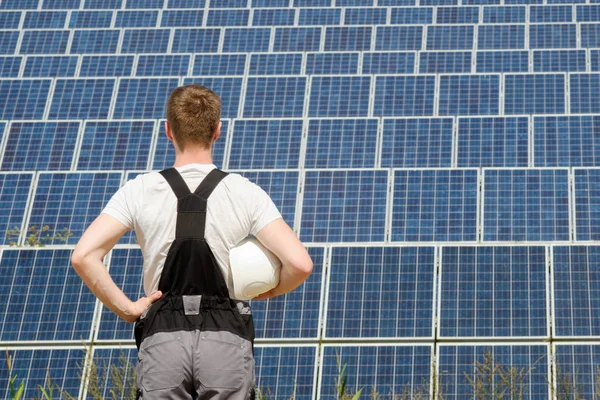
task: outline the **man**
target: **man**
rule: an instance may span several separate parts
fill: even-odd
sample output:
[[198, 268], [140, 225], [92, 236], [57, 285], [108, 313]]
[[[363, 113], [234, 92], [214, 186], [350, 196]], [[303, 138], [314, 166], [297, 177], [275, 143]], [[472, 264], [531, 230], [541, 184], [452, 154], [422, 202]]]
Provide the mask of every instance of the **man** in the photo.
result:
[[[72, 255], [73, 266], [91, 291], [111, 310], [126, 321], [136, 322], [135, 331], [139, 357], [138, 372], [138, 399], [182, 399], [211, 398], [246, 399], [254, 396], [253, 323], [248, 303], [232, 299], [232, 279], [228, 263], [229, 250], [249, 235], [253, 235], [282, 261], [279, 285], [256, 299], [266, 299], [292, 291], [308, 277], [312, 270], [312, 262], [305, 248], [282, 218], [269, 196], [259, 187], [238, 175], [223, 173], [212, 164], [212, 143], [219, 138], [221, 103], [219, 97], [209, 89], [198, 85], [175, 88], [167, 103], [166, 135], [174, 145], [176, 156], [174, 167], [159, 173], [144, 174], [129, 182], [115, 194], [101, 214], [84, 233]], [[144, 258], [144, 288], [146, 296], [133, 302], [115, 285], [102, 262], [103, 257], [113, 248], [123, 234], [134, 227]]]

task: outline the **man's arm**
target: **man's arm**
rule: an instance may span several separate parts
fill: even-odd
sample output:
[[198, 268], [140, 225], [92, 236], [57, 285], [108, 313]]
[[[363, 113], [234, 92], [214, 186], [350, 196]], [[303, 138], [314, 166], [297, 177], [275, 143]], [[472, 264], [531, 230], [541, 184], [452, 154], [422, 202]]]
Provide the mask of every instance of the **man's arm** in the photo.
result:
[[268, 224], [257, 233], [256, 237], [262, 244], [276, 255], [282, 263], [280, 275], [280, 280], [278, 286], [269, 291], [255, 298], [259, 300], [281, 295], [292, 291], [308, 278], [312, 271], [313, 263], [306, 249], [288, 225], [282, 218], [278, 218]]
[[118, 241], [129, 229], [116, 219], [108, 214], [101, 214], [90, 226], [79, 241], [72, 255], [72, 263], [76, 271], [95, 296], [108, 308], [123, 319], [129, 322], [134, 322], [152, 303], [160, 298], [162, 294], [159, 290], [148, 297], [143, 297], [134, 303], [114, 283], [102, 261], [105, 255], [115, 246]]

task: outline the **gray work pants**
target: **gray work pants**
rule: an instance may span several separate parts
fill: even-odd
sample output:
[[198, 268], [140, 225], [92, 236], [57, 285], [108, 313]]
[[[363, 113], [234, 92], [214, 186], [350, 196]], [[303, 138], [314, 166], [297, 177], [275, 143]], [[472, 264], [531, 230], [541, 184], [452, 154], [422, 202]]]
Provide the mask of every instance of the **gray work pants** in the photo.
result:
[[209, 332], [195, 331], [160, 332], [144, 339], [140, 347], [138, 355], [137, 378], [138, 392], [143, 400], [162, 399], [223, 399], [242, 400], [249, 399], [255, 385], [254, 362], [251, 343], [229, 332]]

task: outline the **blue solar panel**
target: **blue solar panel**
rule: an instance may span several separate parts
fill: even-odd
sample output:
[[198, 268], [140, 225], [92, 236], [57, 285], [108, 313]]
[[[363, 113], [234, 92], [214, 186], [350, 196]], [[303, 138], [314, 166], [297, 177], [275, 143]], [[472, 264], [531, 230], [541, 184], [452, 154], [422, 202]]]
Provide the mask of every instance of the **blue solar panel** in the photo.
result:
[[119, 28], [131, 28], [154, 27], [156, 26], [158, 17], [158, 10], [121, 10], [117, 11], [115, 23], [114, 27]]
[[499, 110], [500, 84], [500, 77], [496, 75], [459, 75], [455, 76], [444, 76], [440, 77], [440, 86], [439, 115], [493, 115], [498, 114]]
[[291, 9], [254, 9], [253, 13], [252, 26], [289, 26], [294, 25], [295, 19], [296, 9]]
[[216, 53], [218, 49], [221, 30], [212, 28], [214, 29], [175, 29], [172, 52], [175, 53]]
[[505, 72], [527, 72], [529, 67], [529, 51], [480, 51], [476, 53], [476, 68], [478, 73]]
[[124, 53], [166, 53], [168, 48], [171, 31], [170, 29], [125, 29], [121, 52]]
[[184, 78], [183, 85], [195, 84], [199, 84], [211, 89], [220, 96], [222, 104], [222, 118], [232, 118], [237, 117], [242, 89], [242, 78], [212, 78], [194, 77]]
[[600, 71], [600, 50], [590, 50], [590, 54], [591, 58], [590, 62], [591, 66], [591, 71]]
[[443, 170], [395, 170], [394, 175], [394, 181], [391, 232], [391, 240], [404, 242], [425, 241], [475, 241], [477, 237], [477, 219], [478, 175], [477, 170], [445, 169]]
[[581, 34], [581, 48], [589, 48], [600, 47], [600, 24], [580, 24]]
[[29, 11], [26, 12], [22, 27], [24, 29], [61, 29], [65, 27], [67, 12], [65, 11]]
[[421, 50], [423, 33], [423, 27], [419, 26], [378, 26], [376, 32], [376, 37], [375, 50]]
[[249, 69], [249, 75], [300, 75], [303, 57], [301, 53], [285, 53], [281, 54], [252, 54]]
[[530, 6], [530, 12], [529, 23], [547, 23], [568, 22], [572, 22], [573, 18], [572, 14], [573, 6], [562, 6], [559, 5], [555, 6]]
[[[319, 315], [322, 306], [321, 297], [323, 282], [324, 249], [312, 247], [308, 249], [314, 265], [312, 274], [299, 288], [285, 295], [264, 301], [252, 301], [251, 304], [256, 333], [256, 337], [266, 339], [317, 338], [320, 333], [319, 329], [320, 325]], [[271, 186], [271, 190], [276, 189]]]
[[119, 76], [131, 76], [132, 74], [134, 59], [134, 55], [124, 56], [102, 56], [91, 55], [89, 56], [83, 56], [79, 76], [84, 77], [93, 77], [100, 76], [104, 77]]
[[378, 138], [378, 119], [310, 119], [308, 127], [308, 136], [304, 167], [309, 168], [371, 168], [375, 167]]
[[415, 346], [407, 345], [368, 345], [364, 346], [350, 345], [323, 345], [322, 350], [322, 357], [320, 381], [320, 398], [333, 398], [337, 397], [336, 381], [340, 376], [340, 370], [346, 365], [345, 374], [347, 381], [345, 388], [348, 393], [354, 394], [362, 389], [361, 398], [374, 398], [378, 396], [386, 398], [400, 398], [404, 395], [416, 398], [420, 395], [429, 396], [430, 390], [432, 348], [428, 345]]
[[[67, 230], [73, 235], [67, 239], [67, 244], [76, 244], [83, 232], [99, 214], [112, 195], [120, 188], [121, 172], [105, 173], [52, 173], [40, 172], [30, 216], [28, 222], [28, 226], [49, 227], [48, 234], [52, 236]], [[63, 243], [57, 238], [53, 242], [57, 244]]]
[[530, 30], [530, 49], [548, 49], [571, 48], [576, 48], [577, 41], [576, 38], [576, 24], [545, 24], [541, 25], [531, 24], [529, 28]]
[[72, 11], [70, 20], [69, 24], [69, 28], [110, 28], [112, 23], [113, 11]]
[[247, 5], [247, 0], [220, 0], [216, 1], [210, 1], [209, 3], [209, 7], [212, 8], [245, 8]]
[[107, 118], [111, 102], [115, 81], [114, 79], [57, 79], [54, 91], [49, 116], [50, 119], [78, 119], [101, 118]]
[[[66, 392], [77, 398], [81, 386], [80, 376], [85, 359], [85, 352], [80, 349], [75, 350], [63, 349], [13, 349], [8, 351], [12, 359], [13, 368], [12, 372], [17, 378], [15, 390], [19, 382], [24, 382], [23, 398], [33, 398], [40, 395], [39, 387], [45, 387], [49, 371], [52, 383], [58, 385], [54, 389], [55, 395], [60, 391], [61, 395]], [[2, 362], [0, 366], [0, 398], [11, 398], [9, 390], [9, 375], [6, 363]]]
[[415, 53], [401, 52], [381, 52], [369, 53], [365, 52], [363, 56], [362, 69], [362, 74], [412, 74], [415, 70]]
[[371, 35], [372, 27], [326, 27], [325, 46], [325, 51], [363, 51], [371, 49]]
[[27, 119], [42, 119], [50, 87], [50, 79], [28, 79], [26, 80], [0, 80], [0, 97], [4, 99], [10, 99], [10, 101], [0, 102], [0, 120]]
[[443, 247], [442, 254], [439, 333], [441, 337], [543, 337], [548, 335], [546, 279], [545, 247], [504, 246], [502, 247]]
[[478, 37], [477, 48], [481, 50], [506, 49], [525, 49], [525, 25], [482, 25], [478, 27]]
[[160, 118], [165, 116], [165, 107], [168, 96], [179, 84], [179, 78], [139, 78], [137, 79], [121, 79], [119, 83], [114, 114], [115, 119], [137, 119]]
[[203, 23], [204, 10], [189, 10], [163, 10], [160, 27], [190, 27], [201, 26]]
[[190, 55], [139, 55], [136, 71], [136, 76], [182, 76], [187, 75], [190, 62]]
[[0, 9], [23, 9], [21, 10], [30, 9], [37, 9], [39, 4], [39, 0], [3, 0], [0, 4]]
[[22, 57], [18, 56], [0, 56], [0, 77], [5, 78], [14, 78], [18, 77], [22, 60]]
[[154, 121], [128, 121], [94, 122], [88, 121], [85, 126], [77, 166], [77, 170], [102, 170], [125, 169], [143, 169], [147, 167], [154, 129]]
[[22, 13], [19, 11], [2, 11], [0, 14], [0, 29], [18, 29], [20, 24], [21, 16]]
[[471, 73], [471, 63], [472, 52], [421, 52], [419, 64], [419, 73], [423, 74], [432, 73]]
[[84, 0], [84, 9], [120, 9], [122, 6], [124, 0]]
[[328, 25], [339, 25], [341, 22], [342, 9], [324, 8], [305, 8], [298, 10], [299, 14], [298, 25], [319, 25], [323, 26]]
[[10, 31], [4, 30], [6, 31], [0, 31], [0, 54], [15, 54], [18, 41], [19, 37], [19, 31], [15, 30], [14, 31]]
[[320, 47], [321, 31], [322, 27], [285, 27], [281, 28], [276, 28], [273, 49], [277, 52], [286, 52], [297, 51], [301, 52], [312, 51], [319, 51]]
[[81, 0], [42, 0], [42, 9], [75, 9], [80, 8]]
[[[5, 300], [0, 308], [0, 340], [5, 341], [18, 341], [69, 340], [78, 342], [90, 339], [96, 297], [85, 286], [71, 265], [71, 249], [61, 250], [4, 250], [0, 262], [0, 292]], [[44, 225], [30, 224], [40, 229]], [[41, 242], [44, 236], [43, 232], [39, 237]]]
[[433, 115], [433, 105], [435, 86], [435, 76], [377, 76], [375, 84], [375, 95], [374, 116], [418, 116]]
[[299, 168], [300, 147], [303, 134], [303, 120], [237, 120], [234, 125], [234, 129], [231, 138], [231, 148], [229, 158], [228, 168], [241, 169], [284, 168]]
[[230, 10], [213, 9], [208, 11], [207, 26], [247, 26], [248, 24], [250, 11], [248, 9]]
[[600, 349], [596, 343], [574, 343], [572, 344], [556, 344], [554, 349], [555, 377], [557, 397], [564, 398], [574, 393], [582, 398], [594, 398], [600, 388], [600, 384], [597, 379], [598, 367], [600, 363], [599, 354]]
[[255, 370], [257, 383], [257, 387], [264, 398], [281, 400], [296, 399], [313, 399], [315, 395], [316, 373], [316, 356], [317, 350], [316, 346], [304, 346], [294, 347], [290, 346], [280, 347], [259, 345], [254, 348], [256, 365]]
[[4, 233], [0, 237], [0, 245], [5, 245], [13, 243], [18, 245], [19, 237], [21, 232], [29, 197], [33, 177], [33, 173], [0, 173], [0, 232]]
[[302, 117], [304, 108], [306, 81], [306, 77], [249, 77], [247, 84], [246, 95], [244, 104], [243, 117], [248, 118], [281, 117], [285, 118], [292, 117]]
[[597, 98], [597, 94], [600, 87], [600, 74], [572, 74], [570, 77], [570, 93], [571, 113], [598, 113], [600, 110], [600, 103]]
[[504, 4], [508, 5], [517, 4], [544, 4], [544, 0], [504, 0]]
[[575, 195], [574, 199], [576, 236], [576, 240], [598, 240], [600, 237], [600, 213], [598, 212], [600, 200], [600, 188], [598, 184], [599, 181], [600, 171], [595, 169], [584, 170], [576, 169], [574, 172], [574, 191]]
[[[126, 398], [135, 394], [137, 387], [135, 381], [131, 378], [135, 376], [135, 368], [138, 363], [137, 350], [135, 347], [110, 348], [95, 346], [94, 351], [93, 361], [96, 368], [96, 387], [88, 386], [87, 398], [94, 397], [106, 399], [111, 398]], [[128, 328], [132, 329], [131, 323]], [[120, 392], [124, 395], [119, 396]]]
[[198, 76], [225, 75], [244, 75], [246, 66], [246, 54], [218, 54], [214, 55], [206, 54], [195, 55], [193, 69], [193, 75]]
[[256, 9], [257, 8], [263, 8], [284, 7], [289, 7], [290, 4], [289, 0], [251, 0], [252, 7]]
[[203, 0], [167, 0], [167, 8], [178, 9], [180, 9], [185, 8], [183, 9], [192, 8], [204, 8], [207, 1]]
[[427, 27], [427, 50], [473, 50], [474, 26], [462, 25], [440, 26], [432, 25]]
[[461, 7], [441, 7], [437, 8], [436, 23], [441, 24], [477, 24], [479, 21], [479, 7], [473, 7], [463, 6]]
[[129, 9], [152, 8], [162, 8], [164, 4], [164, 0], [125, 0], [125, 8]]
[[328, 74], [334, 75], [355, 74], [358, 72], [358, 53], [307, 53], [306, 70], [306, 74], [310, 75], [319, 74], [323, 75]]
[[[152, 162], [152, 170], [161, 170], [172, 167], [175, 161], [175, 151], [171, 143], [166, 136], [164, 120], [158, 121], [158, 135], [154, 152], [154, 156]], [[221, 134], [218, 140], [214, 142], [212, 152], [213, 162], [217, 167], [222, 167], [224, 163], [224, 155], [228, 134], [229, 120], [221, 120], [222, 124], [221, 129]]]
[[69, 39], [70, 32], [67, 30], [35, 30], [31, 31], [24, 31], [21, 44], [19, 50], [19, 54], [61, 54], [65, 53]]
[[453, 122], [452, 118], [427, 119], [417, 118], [409, 119], [385, 119], [383, 123], [383, 133], [381, 149], [381, 166], [386, 168], [393, 167], [451, 167], [452, 154], [448, 149], [452, 148]]
[[332, 3], [332, 0], [292, 0], [293, 7], [331, 7]]
[[374, 0], [335, 0], [335, 6], [338, 7], [357, 7], [361, 6], [362, 7], [373, 6], [374, 4]]
[[385, 25], [387, 20], [387, 16], [388, 10], [385, 8], [346, 8], [344, 14], [344, 25]]
[[596, 22], [600, 21], [600, 5], [580, 5], [576, 7], [576, 22]]
[[[445, 391], [444, 399], [453, 400], [481, 397], [487, 399], [493, 389], [498, 393], [509, 393], [508, 387], [513, 388], [520, 393], [514, 396], [525, 399], [549, 399], [549, 354], [547, 345], [538, 345], [500, 344], [496, 345], [482, 344], [477, 346], [465, 344], [466, 345], [442, 345], [438, 346], [439, 387]], [[510, 380], [502, 380], [501, 375]]]
[[10, 128], [2, 162], [2, 170], [20, 171], [25, 170], [69, 170], [73, 161], [75, 146], [77, 141], [80, 123], [76, 122], [13, 122]]
[[[110, 259], [109, 272], [114, 282], [125, 294], [128, 298], [136, 300], [144, 296], [143, 279], [143, 259], [142, 252], [137, 248], [131, 249], [115, 249], [111, 252]], [[134, 340], [133, 325], [123, 320], [103, 305], [96, 340]]]
[[325, 334], [327, 338], [383, 338], [406, 337], [433, 337], [434, 271], [434, 247], [333, 247], [332, 252], [328, 285], [327, 313], [325, 325]]
[[433, 8], [420, 7], [416, 8], [391, 8], [391, 25], [414, 24], [431, 24], [433, 20]]
[[528, 145], [529, 125], [527, 117], [485, 117], [483, 118], [460, 118], [458, 126], [458, 137], [457, 166], [462, 167], [526, 167], [528, 163]]
[[309, 117], [340, 117], [367, 116], [369, 111], [369, 102], [370, 96], [371, 78], [367, 76], [361, 76], [355, 77], [351, 76], [327, 77], [314, 76], [311, 81], [311, 89], [309, 111]]
[[223, 45], [223, 52], [267, 52], [269, 48], [270, 34], [271, 30], [268, 28], [226, 28]]
[[78, 60], [77, 56], [32, 56], [27, 57], [25, 67], [23, 73], [23, 77], [71, 77], [75, 76]]
[[483, 24], [506, 23], [526, 23], [526, 6], [492, 6], [490, 7], [483, 7]]
[[534, 117], [534, 160], [535, 166], [544, 167], [555, 167], [600, 166], [600, 142], [598, 138], [600, 134], [600, 118], [593, 116], [558, 116], [556, 117]]
[[570, 240], [568, 171], [564, 169], [549, 170], [535, 169], [527, 170], [484, 170], [483, 211], [483, 240], [515, 241]]
[[550, 74], [546, 75], [505, 75], [505, 105], [504, 112], [507, 114], [561, 114], [565, 112], [565, 77], [561, 74]]
[[543, 51], [534, 51], [533, 54], [534, 72], [550, 72], [573, 71], [586, 71], [586, 55], [584, 50], [545, 50]]
[[118, 43], [121, 31], [115, 29], [111, 30], [106, 29], [102, 30], [75, 30], [70, 51], [71, 54], [90, 54], [94, 53], [109, 54], [116, 53]]
[[320, 170], [311, 170], [305, 172], [304, 191], [300, 236], [301, 240], [307, 242], [350, 242], [383, 241], [385, 237], [386, 208], [388, 184], [388, 170], [340, 170], [336, 171]]
[[557, 246], [553, 248], [554, 298], [554, 334], [559, 337], [572, 336], [600, 336], [599, 324], [600, 320], [600, 299], [597, 292], [600, 287], [600, 280], [598, 258], [600, 250], [597, 246]]

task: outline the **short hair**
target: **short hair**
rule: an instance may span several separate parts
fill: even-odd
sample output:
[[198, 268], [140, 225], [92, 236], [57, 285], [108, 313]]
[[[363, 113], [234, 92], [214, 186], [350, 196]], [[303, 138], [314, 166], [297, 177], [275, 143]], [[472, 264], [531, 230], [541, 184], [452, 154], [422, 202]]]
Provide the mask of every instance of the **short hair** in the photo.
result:
[[171, 94], [168, 100], [166, 114], [167, 120], [172, 130], [174, 139], [180, 150], [184, 150], [185, 146], [189, 144], [196, 144], [209, 148], [212, 143], [212, 139], [220, 121], [221, 113], [221, 101], [218, 95], [211, 90], [201, 85], [194, 84], [176, 88]]

